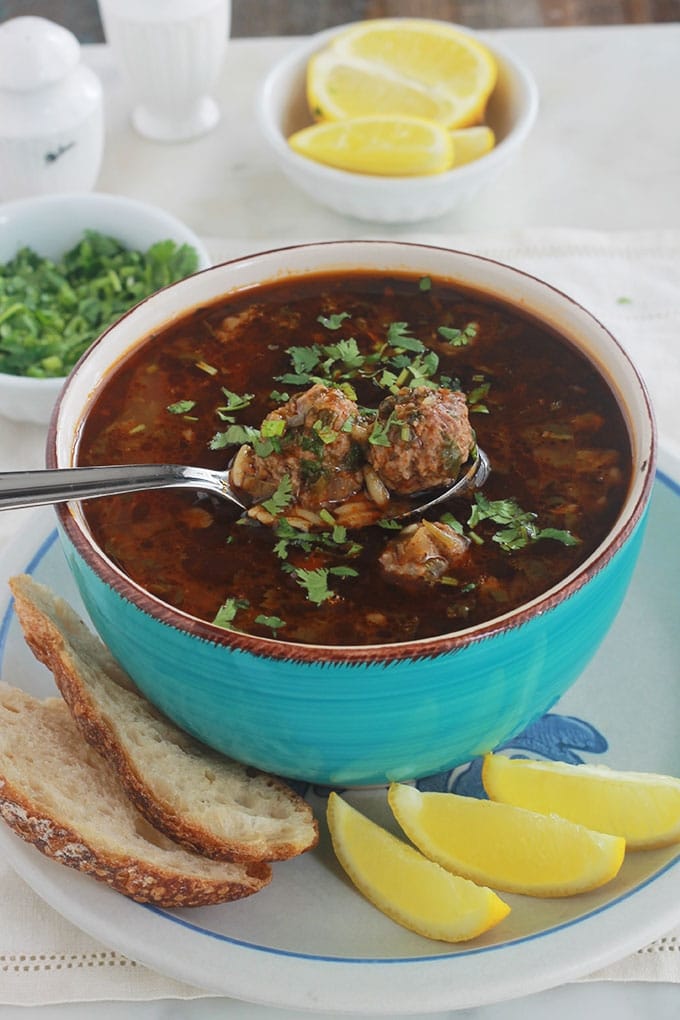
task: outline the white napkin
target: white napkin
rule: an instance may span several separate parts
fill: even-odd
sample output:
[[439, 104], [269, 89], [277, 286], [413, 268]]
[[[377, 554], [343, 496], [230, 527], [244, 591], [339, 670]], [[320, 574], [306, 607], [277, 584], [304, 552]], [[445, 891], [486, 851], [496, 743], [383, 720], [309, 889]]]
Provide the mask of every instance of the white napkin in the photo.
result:
[[[656, 410], [662, 445], [680, 457], [680, 231], [626, 232], [607, 234], [576, 230], [534, 230], [501, 235], [464, 234], [449, 236], [400, 231], [399, 238], [469, 251], [513, 264], [562, 289], [594, 313], [617, 337], [637, 365], [646, 382]], [[63, 1002], [200, 998], [209, 994], [158, 975], [95, 942], [47, 907], [4, 862], [0, 862], [0, 1004], [22, 1006]], [[581, 980], [653, 981], [680, 982], [680, 927], [621, 961]], [[41, 428], [0, 419], [0, 471], [42, 465], [45, 434]], [[215, 262], [253, 252], [252, 240], [209, 238], [207, 242]], [[22, 522], [22, 513], [0, 514], [0, 549]], [[273, 239], [257, 245], [260, 250], [286, 245], [285, 239]]]

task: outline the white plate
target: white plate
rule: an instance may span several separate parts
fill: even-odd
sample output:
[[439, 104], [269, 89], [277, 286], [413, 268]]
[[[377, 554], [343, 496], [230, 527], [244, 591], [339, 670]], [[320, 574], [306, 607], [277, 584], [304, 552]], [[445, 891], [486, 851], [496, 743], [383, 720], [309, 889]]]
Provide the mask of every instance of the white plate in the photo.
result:
[[[362, 1014], [431, 1012], [476, 1006], [524, 995], [582, 976], [630, 953], [669, 930], [680, 918], [680, 854], [677, 848], [629, 854], [617, 879], [593, 893], [562, 900], [507, 897], [513, 911], [496, 929], [471, 943], [453, 946], [424, 939], [397, 926], [360, 897], [338, 869], [323, 826], [319, 849], [298, 859], [277, 864], [273, 883], [253, 898], [222, 906], [169, 911], [138, 905], [90, 878], [50, 861], [2, 826], [0, 844], [14, 868], [50, 906], [101, 942], [163, 974], [219, 994], [272, 1006]], [[552, 712], [511, 745], [514, 752], [574, 761], [604, 762], [615, 767], [680, 774], [680, 685], [680, 636], [677, 585], [680, 574], [680, 464], [665, 457], [654, 492], [647, 536], [629, 595], [610, 634], [583, 676]], [[82, 609], [54, 533], [51, 509], [35, 512], [0, 565], [0, 666], [4, 679], [41, 696], [54, 691], [51, 677], [25, 647], [4, 581], [14, 573], [27, 570]], [[431, 780], [430, 788], [478, 789], [478, 769], [474, 766]], [[350, 793], [351, 799], [376, 819], [388, 823], [384, 789]], [[321, 822], [324, 811], [324, 790], [307, 791]]]

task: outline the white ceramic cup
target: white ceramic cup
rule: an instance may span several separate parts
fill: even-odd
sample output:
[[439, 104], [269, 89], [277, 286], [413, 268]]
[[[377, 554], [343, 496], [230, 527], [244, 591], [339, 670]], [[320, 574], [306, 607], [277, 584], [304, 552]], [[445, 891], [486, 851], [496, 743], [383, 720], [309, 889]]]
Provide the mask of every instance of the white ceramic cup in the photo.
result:
[[221, 68], [230, 28], [231, 0], [98, 0], [106, 38], [133, 98], [132, 122], [137, 131], [144, 136], [159, 141], [181, 141], [196, 137], [212, 129], [220, 118], [218, 105], [210, 94]]

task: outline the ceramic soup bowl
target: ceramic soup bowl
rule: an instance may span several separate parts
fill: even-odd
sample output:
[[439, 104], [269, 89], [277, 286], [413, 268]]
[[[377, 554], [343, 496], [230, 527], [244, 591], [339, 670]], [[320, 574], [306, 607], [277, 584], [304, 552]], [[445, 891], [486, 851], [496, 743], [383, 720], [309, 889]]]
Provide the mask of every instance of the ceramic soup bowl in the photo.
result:
[[605, 380], [622, 412], [631, 447], [630, 483], [612, 527], [588, 558], [567, 576], [530, 601], [487, 622], [427, 639], [356, 645], [305, 644], [222, 629], [170, 606], [132, 581], [94, 541], [80, 502], [61, 505], [57, 510], [63, 548], [93, 624], [109, 648], [151, 702], [191, 734], [232, 757], [276, 774], [319, 784], [350, 786], [414, 779], [452, 768], [509, 740], [548, 710], [577, 679], [601, 642], [622, 603], [639, 552], [654, 473], [656, 443], [654, 422], [645, 388], [626, 354], [608, 331], [579, 304], [536, 278], [489, 259], [439, 248], [392, 242], [350, 241], [304, 245], [254, 255], [215, 266], [155, 294], [118, 321], [89, 350], [69, 377], [53, 415], [48, 444], [48, 466], [74, 466], [82, 421], [118, 363], [144, 339], [173, 320], [233, 292], [289, 277], [358, 269], [405, 272], [449, 280], [510, 305], [561, 335], [590, 361]]

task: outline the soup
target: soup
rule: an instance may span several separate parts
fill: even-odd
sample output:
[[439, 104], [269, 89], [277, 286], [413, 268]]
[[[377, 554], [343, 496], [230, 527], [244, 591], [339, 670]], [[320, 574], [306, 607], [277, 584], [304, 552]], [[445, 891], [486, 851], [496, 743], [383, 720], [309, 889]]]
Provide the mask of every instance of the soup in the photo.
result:
[[[597, 548], [612, 526], [629, 488], [631, 455], [628, 433], [617, 402], [601, 375], [568, 341], [513, 308], [443, 279], [363, 271], [288, 279], [231, 294], [150, 336], [115, 368], [88, 411], [79, 437], [79, 464], [154, 462], [183, 463], [222, 469], [230, 463], [256, 503], [247, 514], [208, 494], [164, 490], [88, 501], [84, 514], [97, 542], [119, 568], [156, 597], [193, 616], [254, 635], [310, 644], [356, 645], [415, 640], [467, 628], [502, 615], [554, 586]], [[453, 476], [480, 446], [487, 454], [492, 470], [482, 489], [431, 510], [422, 524], [395, 522], [393, 512], [421, 488]]]

